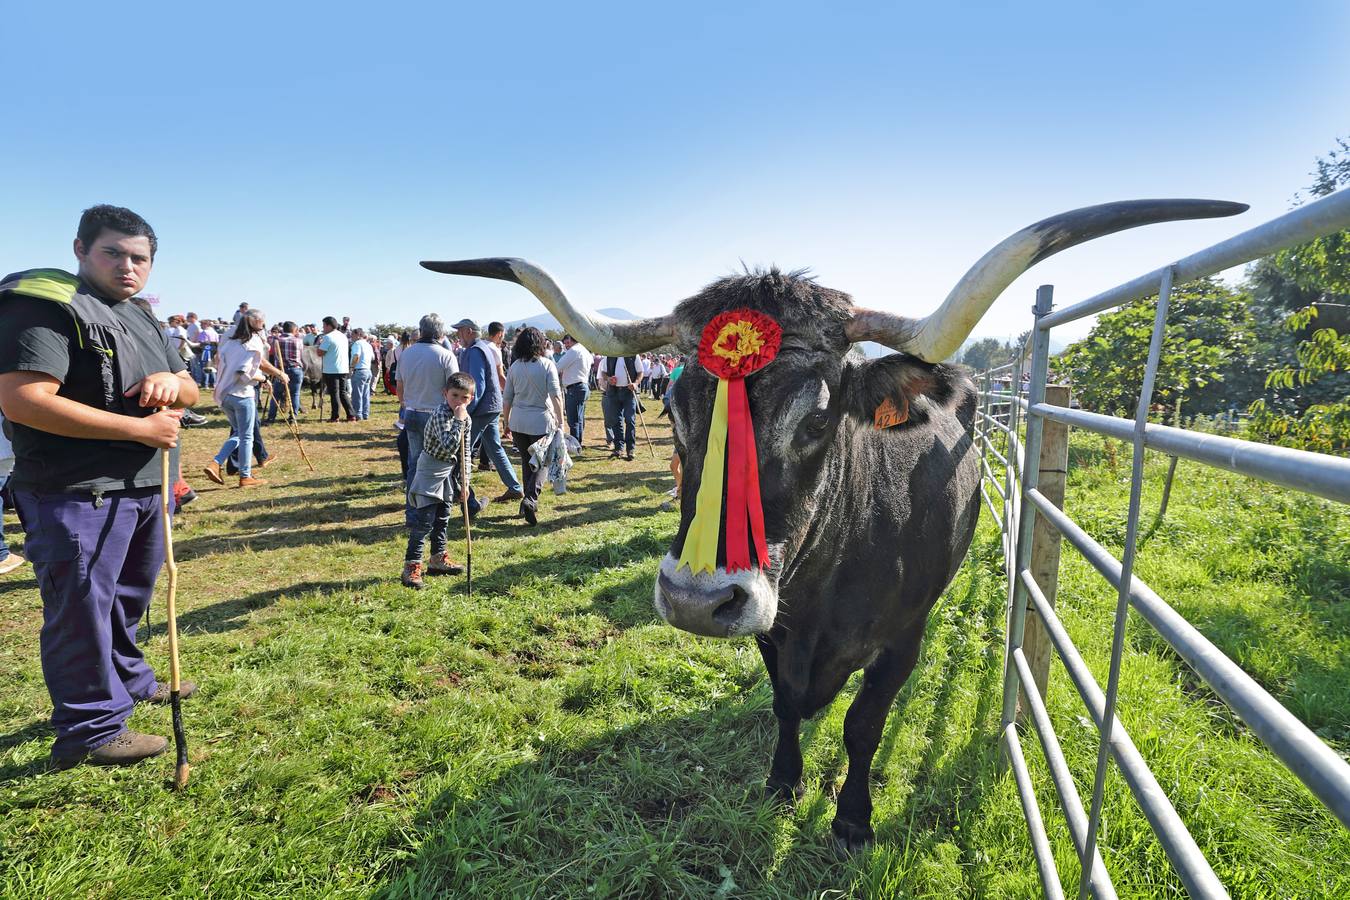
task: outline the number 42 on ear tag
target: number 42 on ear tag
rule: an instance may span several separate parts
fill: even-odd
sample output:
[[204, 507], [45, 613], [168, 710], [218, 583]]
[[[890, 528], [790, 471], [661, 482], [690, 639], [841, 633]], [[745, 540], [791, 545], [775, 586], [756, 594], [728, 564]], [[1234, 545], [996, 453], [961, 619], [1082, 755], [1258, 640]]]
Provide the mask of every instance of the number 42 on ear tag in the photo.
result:
[[908, 398], [901, 396], [901, 404], [898, 408], [891, 398], [886, 398], [876, 409], [874, 415], [874, 424], [876, 429], [882, 430], [897, 426], [907, 421], [909, 412]]

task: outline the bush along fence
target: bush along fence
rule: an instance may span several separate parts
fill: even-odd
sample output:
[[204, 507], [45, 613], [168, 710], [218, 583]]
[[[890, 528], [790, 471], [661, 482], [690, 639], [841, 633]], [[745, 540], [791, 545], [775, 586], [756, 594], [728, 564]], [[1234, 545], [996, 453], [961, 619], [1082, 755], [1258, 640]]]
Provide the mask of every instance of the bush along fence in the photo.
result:
[[[1350, 227], [1350, 189], [1346, 189], [1076, 304], [1054, 311], [1050, 285], [1038, 289], [1029, 349], [1015, 363], [984, 372], [975, 438], [984, 452], [982, 497], [1002, 528], [1008, 604], [1001, 743], [1019, 793], [1045, 897], [1061, 898], [1062, 888], [1023, 753], [1019, 728], [1019, 699], [1036, 732], [1083, 870], [1078, 897], [1114, 898], [1116, 893], [1097, 847], [1107, 765], [1113, 759], [1189, 894], [1199, 898], [1225, 898], [1229, 895], [1115, 714], [1128, 611], [1132, 606], [1279, 759], [1350, 829], [1350, 765], [1133, 573], [1138, 541], [1145, 450], [1152, 449], [1345, 504], [1350, 502], [1350, 459], [1256, 443], [1147, 422], [1172, 287]], [[1157, 299], [1149, 356], [1133, 420], [1072, 409], [1066, 387], [1048, 384], [1050, 330], [1056, 326], [1155, 295]], [[1134, 447], [1125, 547], [1119, 561], [1063, 512], [1069, 425], [1128, 442]], [[1118, 591], [1106, 692], [1102, 691], [1055, 613], [1060, 547], [1064, 538]], [[1100, 738], [1092, 794], [1085, 809], [1044, 703], [1052, 651], [1056, 651], [1096, 726]]]

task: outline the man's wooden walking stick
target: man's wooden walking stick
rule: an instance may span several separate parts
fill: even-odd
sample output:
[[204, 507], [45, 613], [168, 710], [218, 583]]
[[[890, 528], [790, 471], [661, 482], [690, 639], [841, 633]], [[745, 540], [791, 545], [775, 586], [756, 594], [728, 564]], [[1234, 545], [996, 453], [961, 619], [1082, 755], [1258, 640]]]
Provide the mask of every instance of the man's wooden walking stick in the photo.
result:
[[463, 495], [462, 507], [466, 542], [466, 582], [467, 596], [472, 597], [472, 578], [473, 574], [472, 555], [472, 541], [469, 508], [469, 496], [471, 471], [470, 467], [469, 438], [470, 429], [466, 425], [463, 430], [461, 445], [461, 488]]
[[635, 391], [635, 411], [641, 424], [645, 438], [653, 459], [657, 459], [657, 455], [642, 413], [642, 408], [641, 399]]
[[177, 759], [173, 784], [176, 789], [182, 789], [188, 782], [189, 770], [186, 740], [181, 711], [180, 684], [180, 671], [176, 617], [177, 568], [174, 556], [171, 512], [170, 451], [166, 449], [161, 451], [161, 509], [163, 521], [165, 552], [165, 562], [168, 576], [166, 614], [170, 659], [170, 695], [172, 723]]

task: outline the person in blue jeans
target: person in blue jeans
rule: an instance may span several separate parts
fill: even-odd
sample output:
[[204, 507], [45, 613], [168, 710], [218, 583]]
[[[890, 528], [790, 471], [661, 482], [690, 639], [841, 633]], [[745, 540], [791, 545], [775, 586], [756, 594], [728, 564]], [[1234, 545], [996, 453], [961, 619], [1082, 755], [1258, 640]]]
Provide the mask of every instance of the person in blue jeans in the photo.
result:
[[480, 330], [474, 321], [466, 318], [454, 326], [464, 347], [460, 355], [460, 368], [475, 380], [475, 395], [468, 408], [473, 423], [470, 438], [473, 456], [477, 455], [479, 447], [483, 447], [507, 490], [495, 500], [521, 499], [524, 495], [522, 485], [501, 442], [499, 423], [502, 406], [502, 379], [494, 345], [487, 341], [479, 339]]
[[568, 431], [580, 445], [583, 440], [585, 421], [585, 406], [590, 393], [589, 380], [592, 363], [592, 356], [587, 349], [567, 333], [561, 340], [566, 350], [555, 362], [564, 391], [564, 402]]
[[610, 458], [619, 458], [623, 446], [625, 451], [624, 458], [629, 461], [633, 461], [636, 438], [635, 419], [636, 415], [637, 395], [641, 385], [641, 378], [635, 356], [615, 357], [606, 357], [601, 373], [602, 382], [605, 386], [602, 402], [607, 434], [612, 433], [613, 447]]
[[254, 435], [258, 411], [256, 383], [266, 376], [280, 378], [284, 374], [266, 360], [267, 347], [262, 338], [266, 325], [263, 313], [256, 309], [249, 309], [241, 317], [234, 331], [220, 346], [218, 382], [215, 397], [233, 429], [212, 461], [203, 472], [212, 482], [224, 485], [221, 468], [233, 456], [239, 472], [239, 488], [261, 487], [265, 480], [252, 477]]
[[285, 378], [274, 379], [273, 395], [268, 405], [267, 424], [275, 421], [280, 403], [288, 392], [292, 408], [292, 418], [298, 418], [301, 410], [300, 395], [304, 375], [303, 360], [303, 343], [299, 333], [299, 327], [292, 321], [283, 321], [281, 325], [281, 333], [270, 341], [269, 353], [271, 362], [285, 373]]
[[354, 414], [357, 420], [365, 420], [369, 418], [372, 389], [372, 362], [374, 355], [373, 349], [367, 340], [363, 329], [357, 328], [352, 331], [350, 346], [351, 363], [352, 401]]

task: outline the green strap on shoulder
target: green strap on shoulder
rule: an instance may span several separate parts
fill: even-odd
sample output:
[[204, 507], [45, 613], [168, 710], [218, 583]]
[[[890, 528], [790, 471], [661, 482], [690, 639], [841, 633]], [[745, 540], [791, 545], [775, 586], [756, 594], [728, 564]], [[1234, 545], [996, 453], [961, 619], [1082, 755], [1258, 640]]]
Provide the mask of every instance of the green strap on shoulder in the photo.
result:
[[57, 269], [36, 269], [20, 273], [15, 280], [0, 286], [0, 290], [10, 291], [23, 295], [67, 304], [71, 303], [79, 284], [77, 277], [67, 272]]
[[11, 292], [17, 294], [56, 302], [64, 305], [75, 319], [77, 340], [82, 350], [84, 345], [79, 319], [71, 305], [78, 288], [79, 280], [75, 275], [59, 269], [35, 269], [19, 273], [13, 280], [0, 285], [0, 292]]

